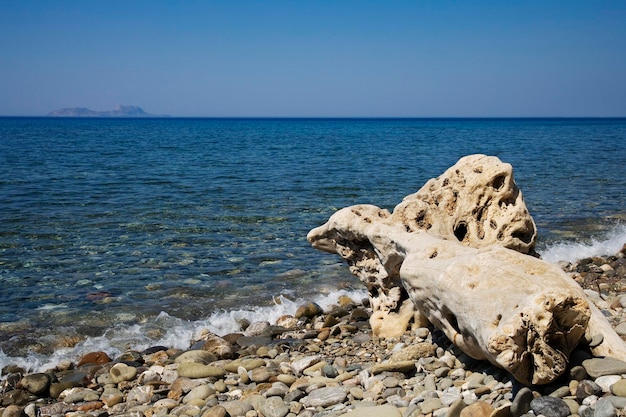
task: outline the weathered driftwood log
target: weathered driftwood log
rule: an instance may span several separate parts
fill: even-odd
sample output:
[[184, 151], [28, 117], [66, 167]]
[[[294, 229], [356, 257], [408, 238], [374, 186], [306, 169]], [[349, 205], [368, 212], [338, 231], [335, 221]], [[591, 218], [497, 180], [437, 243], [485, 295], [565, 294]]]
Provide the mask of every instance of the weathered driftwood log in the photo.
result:
[[580, 342], [591, 321], [595, 327], [591, 330], [605, 333], [604, 349], [620, 357], [625, 351], [623, 341], [612, 339], [613, 330], [599, 311], [591, 306], [579, 285], [557, 266], [497, 245], [481, 248], [473, 248], [432, 236], [423, 231], [407, 232], [405, 227], [394, 222], [389, 212], [370, 205], [359, 205], [340, 210], [324, 225], [311, 231], [307, 237], [315, 248], [340, 255], [348, 262], [352, 273], [358, 276], [372, 293], [389, 287], [388, 282], [401, 282], [412, 301], [430, 322], [443, 331], [452, 342], [473, 358], [487, 360], [507, 370], [520, 382], [528, 384], [544, 384], [552, 381], [565, 371], [570, 353]]
[[564, 371], [570, 353], [585, 333], [588, 339], [600, 333], [605, 340], [591, 351], [598, 356], [610, 356], [626, 360], [626, 345], [597, 308], [587, 300], [577, 283], [558, 268], [526, 254], [534, 255], [536, 228], [513, 178], [512, 168], [495, 157], [472, 155], [464, 158], [437, 178], [431, 180], [418, 192], [405, 198], [392, 212], [369, 205], [352, 206], [335, 213], [326, 224], [311, 231], [307, 237], [314, 247], [341, 256], [349, 263], [350, 269], [367, 287], [373, 311], [370, 321], [374, 335], [389, 337], [401, 335], [411, 323], [422, 324], [427, 320], [445, 332], [447, 336], [471, 357], [488, 360], [508, 370], [521, 382], [536, 384], [550, 382]]

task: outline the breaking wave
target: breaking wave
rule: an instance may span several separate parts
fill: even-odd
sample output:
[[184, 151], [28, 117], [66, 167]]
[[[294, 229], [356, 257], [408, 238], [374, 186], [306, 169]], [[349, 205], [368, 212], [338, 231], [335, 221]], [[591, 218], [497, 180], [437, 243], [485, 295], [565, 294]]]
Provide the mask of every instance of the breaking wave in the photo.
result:
[[169, 348], [188, 349], [193, 341], [197, 339], [203, 330], [208, 330], [218, 335], [222, 335], [239, 331], [243, 322], [267, 321], [273, 324], [280, 317], [288, 314], [293, 315], [298, 307], [307, 301], [314, 301], [326, 310], [337, 302], [338, 298], [345, 295], [358, 302], [367, 297], [367, 291], [363, 290], [338, 290], [319, 295], [311, 300], [291, 300], [281, 296], [275, 299], [275, 305], [259, 307], [252, 309], [237, 309], [216, 312], [201, 320], [191, 321], [180, 319], [163, 312], [152, 320], [130, 326], [117, 326], [106, 331], [102, 336], [90, 337], [71, 348], [58, 349], [51, 355], [31, 354], [25, 357], [10, 357], [0, 350], [0, 370], [9, 365], [17, 365], [30, 372], [42, 372], [53, 368], [63, 361], [75, 361], [87, 353], [97, 351], [103, 351], [113, 358], [130, 349], [141, 351], [153, 346], [165, 346]]
[[542, 259], [548, 262], [554, 263], [562, 261], [570, 262], [574, 262], [581, 259], [596, 256], [602, 256], [613, 255], [621, 250], [626, 242], [626, 224], [621, 223], [616, 225], [600, 238], [594, 238], [584, 241], [567, 242], [561, 241], [550, 244], [541, 252]]

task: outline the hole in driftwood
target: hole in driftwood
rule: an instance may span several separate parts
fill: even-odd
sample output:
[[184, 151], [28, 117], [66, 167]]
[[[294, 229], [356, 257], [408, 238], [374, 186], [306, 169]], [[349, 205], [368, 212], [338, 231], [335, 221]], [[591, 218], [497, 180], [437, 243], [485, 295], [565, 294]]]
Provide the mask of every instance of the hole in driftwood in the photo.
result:
[[464, 222], [459, 222], [454, 228], [454, 234], [458, 241], [463, 241], [468, 232], [467, 228], [467, 224]]
[[495, 190], [499, 190], [503, 187], [505, 180], [505, 175], [500, 175], [493, 179], [492, 186]]

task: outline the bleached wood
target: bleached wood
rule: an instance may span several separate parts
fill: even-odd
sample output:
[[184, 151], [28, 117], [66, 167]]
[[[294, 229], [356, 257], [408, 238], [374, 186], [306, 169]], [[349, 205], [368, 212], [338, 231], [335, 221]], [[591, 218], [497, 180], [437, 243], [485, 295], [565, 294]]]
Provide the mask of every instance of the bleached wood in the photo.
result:
[[349, 264], [351, 272], [364, 282], [375, 302], [402, 302], [402, 297], [396, 294], [398, 282], [420, 312], [462, 350], [476, 359], [485, 359], [507, 370], [520, 382], [528, 384], [543, 384], [551, 382], [565, 371], [570, 353], [580, 342], [588, 329], [605, 335], [605, 340], [597, 349], [624, 359], [625, 346], [606, 320], [590, 303], [577, 283], [556, 266], [527, 255], [496, 245], [474, 248], [433, 236], [423, 231], [406, 231], [404, 226], [395, 222], [388, 211], [369, 205], [358, 205], [339, 210], [322, 226], [312, 230], [307, 237], [315, 248], [342, 256]]

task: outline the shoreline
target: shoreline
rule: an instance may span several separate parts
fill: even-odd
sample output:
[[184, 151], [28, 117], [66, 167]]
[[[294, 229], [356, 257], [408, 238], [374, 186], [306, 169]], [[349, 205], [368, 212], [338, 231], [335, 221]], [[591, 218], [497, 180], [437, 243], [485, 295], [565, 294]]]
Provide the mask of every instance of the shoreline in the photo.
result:
[[[62, 309], [39, 310], [37, 320], [31, 320], [29, 315], [25, 315], [18, 321], [6, 321], [0, 324], [0, 336], [2, 340], [0, 351], [0, 368], [7, 364], [17, 363], [42, 369], [67, 358], [75, 359], [92, 350], [103, 350], [112, 355], [119, 355], [129, 346], [142, 350], [156, 344], [186, 349], [186, 343], [194, 338], [201, 329], [207, 328], [218, 335], [235, 331], [240, 320], [255, 321], [261, 319], [274, 320], [283, 314], [293, 314], [301, 301], [314, 301], [324, 307], [334, 303], [339, 295], [347, 295], [359, 299], [367, 296], [365, 288], [360, 281], [349, 273], [343, 262], [329, 258], [324, 258], [325, 265], [318, 266], [309, 282], [305, 286], [315, 281], [317, 291], [304, 286], [305, 293], [296, 298], [293, 288], [303, 288], [297, 278], [305, 275], [305, 271], [298, 269], [285, 272], [273, 281], [289, 279], [291, 287], [274, 287], [276, 292], [265, 291], [262, 297], [256, 294], [256, 302], [249, 303], [251, 296], [245, 299], [238, 298], [229, 292], [230, 306], [226, 308], [218, 306], [205, 313], [202, 309], [211, 304], [210, 300], [196, 299], [188, 305], [196, 312], [196, 317], [157, 310], [150, 312], [130, 309], [117, 301], [117, 296], [106, 291], [85, 294], [98, 310], [85, 312], [74, 320], [74, 313], [68, 314]], [[541, 258], [551, 263], [558, 263], [561, 258], [571, 262], [598, 254], [617, 253], [626, 238], [626, 224], [619, 223], [606, 233], [582, 240], [555, 241], [540, 249]], [[50, 328], [40, 328], [38, 323], [44, 323]], [[106, 317], [101, 314], [106, 310]]]
[[[374, 415], [456, 417], [472, 411], [472, 416], [518, 417], [532, 410], [547, 417], [575, 414], [587, 417], [606, 409], [609, 416], [626, 414], [626, 370], [609, 363], [608, 374], [597, 375], [591, 355], [582, 348], [571, 355], [571, 366], [563, 377], [551, 384], [539, 387], [521, 387], [503, 371], [485, 362], [472, 360], [432, 327], [409, 330], [400, 338], [383, 340], [372, 337], [368, 320], [370, 312], [366, 304], [343, 295], [332, 309], [324, 311], [314, 302], [301, 306], [293, 316], [285, 315], [272, 323], [263, 322], [243, 323], [246, 329], [220, 336], [207, 332], [186, 349], [173, 349], [167, 346], [154, 346], [141, 352], [129, 351], [111, 359], [105, 352], [91, 352], [75, 362], [66, 361], [45, 372], [31, 374], [16, 366], [5, 366], [0, 377], [0, 417], [86, 416], [97, 417], [120, 415], [147, 417], [166, 415], [210, 417], [227, 415], [252, 417], [337, 416], [348, 412], [354, 417]], [[585, 258], [574, 263], [561, 265], [584, 289], [590, 299], [602, 310], [618, 333], [626, 333], [619, 325], [626, 320], [626, 246], [614, 256]]]

